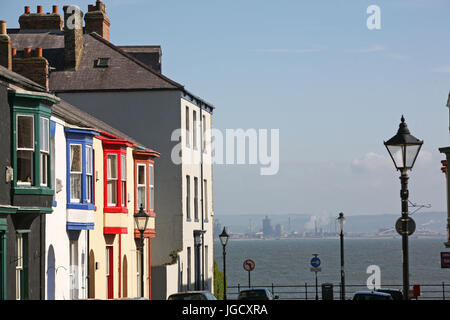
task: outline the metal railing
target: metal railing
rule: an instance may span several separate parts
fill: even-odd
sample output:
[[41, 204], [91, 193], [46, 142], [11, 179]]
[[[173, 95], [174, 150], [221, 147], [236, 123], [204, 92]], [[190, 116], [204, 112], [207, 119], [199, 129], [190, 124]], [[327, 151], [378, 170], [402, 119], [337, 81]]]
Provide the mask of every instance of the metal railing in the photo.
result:
[[[269, 285], [252, 285], [251, 288], [265, 288], [269, 289], [274, 297], [278, 296], [280, 300], [316, 300], [316, 288], [315, 284], [310, 284], [306, 283], [297, 285], [274, 285], [273, 283]], [[420, 284], [420, 296], [409, 298], [412, 300], [450, 300], [450, 283], [443, 282], [439, 284]], [[354, 293], [358, 291], [368, 291], [367, 285], [345, 285], [345, 299], [347, 300], [352, 299]], [[237, 299], [240, 290], [250, 288], [247, 286], [239, 284], [235, 286], [227, 286], [227, 294], [229, 300]], [[332, 292], [333, 292], [333, 300], [340, 300], [341, 283], [333, 284]], [[383, 284], [381, 288], [402, 289], [402, 284]], [[322, 300], [322, 287], [320, 283], [317, 288], [317, 295], [319, 300]]]

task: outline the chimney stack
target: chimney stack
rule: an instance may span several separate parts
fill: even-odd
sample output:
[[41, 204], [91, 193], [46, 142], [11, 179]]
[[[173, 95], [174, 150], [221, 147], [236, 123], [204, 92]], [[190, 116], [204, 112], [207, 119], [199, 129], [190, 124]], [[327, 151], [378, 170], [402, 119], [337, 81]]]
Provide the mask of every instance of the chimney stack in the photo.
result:
[[0, 65], [1, 65], [10, 70], [12, 70], [12, 49], [11, 40], [9, 36], [7, 34], [6, 21], [2, 20], [1, 22], [0, 20]]
[[78, 67], [81, 60], [84, 48], [83, 29], [83, 13], [78, 7], [74, 6], [64, 6], [64, 40], [65, 44], [64, 51], [64, 58], [65, 70], [77, 71]]
[[84, 21], [85, 19], [85, 27], [86, 33], [90, 33], [95, 32], [101, 36], [106, 40], [110, 41], [110, 27], [111, 23], [106, 13], [106, 5], [102, 1], [98, 0], [95, 5], [88, 5], [88, 11], [85, 16]]
[[62, 17], [58, 13], [58, 6], [53, 6], [52, 13], [44, 14], [43, 12], [43, 8], [40, 4], [37, 8], [37, 13], [31, 13], [30, 6], [25, 6], [24, 14], [19, 17], [20, 30], [62, 30], [63, 21]]
[[19, 57], [15, 56], [13, 60], [13, 71], [27, 78], [48, 89], [49, 87], [49, 64], [47, 60], [43, 57], [42, 52], [42, 48], [36, 48], [34, 57], [32, 54], [32, 48], [25, 48], [23, 57]]

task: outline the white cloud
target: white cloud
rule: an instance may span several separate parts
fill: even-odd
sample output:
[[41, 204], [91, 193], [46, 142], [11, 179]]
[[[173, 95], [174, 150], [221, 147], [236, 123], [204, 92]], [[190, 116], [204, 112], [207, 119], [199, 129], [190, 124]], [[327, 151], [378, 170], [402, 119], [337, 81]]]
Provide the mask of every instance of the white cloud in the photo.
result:
[[443, 65], [445, 66], [440, 66], [432, 69], [431, 71], [433, 72], [442, 73], [450, 73], [450, 66], [448, 65]]
[[356, 53], [368, 53], [384, 51], [386, 50], [385, 46], [377, 44], [376, 44], [366, 48], [355, 49], [347, 50], [347, 52]]
[[369, 152], [359, 158], [354, 159], [351, 164], [351, 167], [354, 172], [362, 173], [367, 172], [377, 171], [381, 169], [385, 170], [394, 166], [391, 159], [386, 155], [381, 155], [373, 152]]

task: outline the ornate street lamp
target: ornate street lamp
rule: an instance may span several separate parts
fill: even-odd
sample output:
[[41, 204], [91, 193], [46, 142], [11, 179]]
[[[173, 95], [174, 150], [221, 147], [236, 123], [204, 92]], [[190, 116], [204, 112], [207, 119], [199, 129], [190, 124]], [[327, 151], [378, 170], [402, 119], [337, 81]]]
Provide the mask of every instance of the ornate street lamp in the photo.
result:
[[341, 300], [345, 300], [345, 281], [344, 260], [344, 231], [343, 231], [345, 220], [343, 212], [339, 213], [339, 217], [337, 219], [339, 223], [340, 227], [340, 238], [341, 268], [341, 287], [340, 298]]
[[150, 216], [146, 213], [145, 212], [142, 204], [141, 203], [139, 212], [135, 213], [134, 216], [136, 226], [140, 233], [140, 240], [138, 241], [140, 252], [141, 277], [141, 297], [144, 297], [144, 280], [143, 276], [144, 272], [144, 261], [143, 263], [144, 257], [143, 251], [144, 247], [144, 233], [147, 227], [148, 221]]
[[223, 278], [223, 287], [224, 300], [227, 300], [226, 291], [226, 252], [225, 248], [227, 244], [229, 237], [228, 233], [226, 232], [226, 228], [224, 227], [222, 232], [219, 236], [223, 249], [223, 269], [224, 273]]
[[408, 241], [408, 222], [410, 219], [408, 216], [408, 198], [409, 194], [408, 187], [408, 170], [411, 170], [416, 160], [423, 143], [424, 142], [411, 135], [403, 116], [402, 116], [398, 131], [396, 135], [384, 143], [392, 159], [397, 170], [401, 172], [400, 181], [401, 179], [401, 207], [402, 211], [401, 216], [402, 226], [401, 230], [402, 236], [403, 264], [403, 287], [404, 299], [408, 301], [409, 289], [409, 274]]

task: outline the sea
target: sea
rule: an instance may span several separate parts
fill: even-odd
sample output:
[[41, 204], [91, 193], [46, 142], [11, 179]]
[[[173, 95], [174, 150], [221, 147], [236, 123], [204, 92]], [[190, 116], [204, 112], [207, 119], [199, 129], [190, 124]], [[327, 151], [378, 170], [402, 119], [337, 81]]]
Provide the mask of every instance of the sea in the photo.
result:
[[[270, 289], [274, 286], [274, 292], [281, 299], [315, 299], [315, 281], [316, 273], [311, 271], [311, 260], [316, 253], [321, 261], [321, 271], [317, 273], [317, 282], [320, 293], [322, 284], [329, 283], [335, 285], [333, 290], [335, 300], [339, 295], [340, 271], [340, 241], [337, 237], [330, 239], [265, 239], [251, 240], [230, 238], [226, 247], [226, 267], [228, 283], [228, 287], [249, 286], [249, 272], [243, 269], [243, 264], [246, 259], [252, 259], [255, 264], [255, 268], [250, 274], [250, 286], [255, 287], [266, 287]], [[375, 273], [372, 266], [378, 266], [381, 287], [388, 287], [401, 289], [403, 276], [402, 261], [402, 244], [400, 238], [345, 238], [344, 243], [345, 281], [346, 285], [346, 298], [349, 299], [356, 290], [367, 290], [368, 278]], [[414, 284], [421, 284], [421, 298], [438, 299], [450, 299], [450, 269], [441, 268], [440, 253], [449, 250], [444, 247], [445, 237], [440, 238], [409, 238], [409, 268], [411, 289]], [[214, 258], [218, 265], [220, 271], [223, 271], [223, 252], [221, 242], [217, 239], [214, 244]], [[236, 288], [228, 288], [230, 298], [235, 298], [238, 291]], [[371, 280], [369, 284], [375, 283]]]

